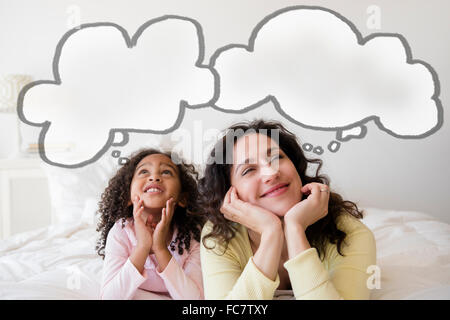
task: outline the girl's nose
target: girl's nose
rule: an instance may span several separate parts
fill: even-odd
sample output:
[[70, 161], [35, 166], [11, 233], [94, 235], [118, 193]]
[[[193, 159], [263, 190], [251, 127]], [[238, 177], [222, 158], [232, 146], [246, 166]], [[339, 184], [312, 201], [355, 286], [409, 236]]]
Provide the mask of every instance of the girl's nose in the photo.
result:
[[160, 177], [155, 175], [153, 175], [149, 177], [149, 180], [152, 181], [160, 181]]

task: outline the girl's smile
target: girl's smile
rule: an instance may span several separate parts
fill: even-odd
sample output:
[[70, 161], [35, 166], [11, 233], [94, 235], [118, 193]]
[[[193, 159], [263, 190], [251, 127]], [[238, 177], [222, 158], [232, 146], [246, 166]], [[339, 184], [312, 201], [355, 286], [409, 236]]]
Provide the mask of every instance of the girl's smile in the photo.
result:
[[144, 192], [148, 194], [160, 194], [164, 192], [164, 189], [158, 184], [152, 183], [144, 187]]

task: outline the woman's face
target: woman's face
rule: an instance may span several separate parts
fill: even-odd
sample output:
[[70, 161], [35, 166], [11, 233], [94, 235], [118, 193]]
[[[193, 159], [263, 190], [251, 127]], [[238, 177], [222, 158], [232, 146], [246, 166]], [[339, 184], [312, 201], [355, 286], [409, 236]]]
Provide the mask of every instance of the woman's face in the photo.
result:
[[234, 146], [233, 153], [233, 165], [230, 172], [231, 184], [236, 188], [239, 198], [242, 200], [264, 208], [272, 212], [281, 217], [283, 217], [289, 209], [301, 200], [302, 195], [301, 191], [302, 183], [299, 175], [293, 163], [280, 148], [278, 144], [268, 136], [261, 134], [253, 133], [242, 137], [237, 140]]
[[177, 167], [168, 156], [161, 154], [153, 154], [147, 156], [140, 161], [136, 167], [132, 180], [130, 190], [131, 199], [133, 199], [136, 195], [144, 201], [144, 207], [149, 208], [162, 208], [166, 206], [166, 201], [172, 197], [177, 203], [181, 190], [181, 186], [178, 167]]

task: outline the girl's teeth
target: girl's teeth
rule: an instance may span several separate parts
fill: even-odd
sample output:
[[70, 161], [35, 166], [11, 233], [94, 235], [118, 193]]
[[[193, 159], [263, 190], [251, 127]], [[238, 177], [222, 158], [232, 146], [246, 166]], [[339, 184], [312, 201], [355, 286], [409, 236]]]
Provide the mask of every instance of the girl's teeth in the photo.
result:
[[151, 188], [146, 191], [147, 192], [160, 192], [162, 191], [156, 188]]

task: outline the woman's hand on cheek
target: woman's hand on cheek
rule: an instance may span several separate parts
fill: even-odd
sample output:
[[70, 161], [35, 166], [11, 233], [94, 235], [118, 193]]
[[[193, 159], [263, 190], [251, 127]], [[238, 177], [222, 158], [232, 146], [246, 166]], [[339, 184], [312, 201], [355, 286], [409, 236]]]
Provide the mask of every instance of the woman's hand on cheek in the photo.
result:
[[133, 200], [133, 212], [134, 224], [136, 235], [137, 241], [137, 245], [142, 248], [149, 251], [151, 250], [153, 242], [153, 232], [151, 224], [152, 216], [145, 214], [144, 209], [143, 200], [136, 196]]
[[220, 210], [222, 214], [224, 214], [225, 218], [229, 220], [243, 225], [247, 228], [260, 234], [261, 234], [265, 231], [270, 231], [277, 227], [281, 227], [281, 221], [276, 215], [268, 210], [241, 200], [239, 197], [235, 188], [231, 185], [224, 198], [223, 204]]
[[304, 231], [308, 227], [327, 215], [328, 211], [328, 205], [330, 193], [328, 185], [317, 183], [309, 183], [302, 187], [301, 192], [308, 197], [307, 198], [299, 202], [289, 209], [284, 218], [285, 225], [295, 225], [301, 227]]
[[170, 229], [170, 225], [175, 209], [176, 204], [173, 198], [166, 201], [166, 207], [162, 209], [161, 218], [154, 231], [153, 236], [153, 251], [155, 252], [159, 250], [164, 250], [168, 248], [166, 242], [168, 234]]

